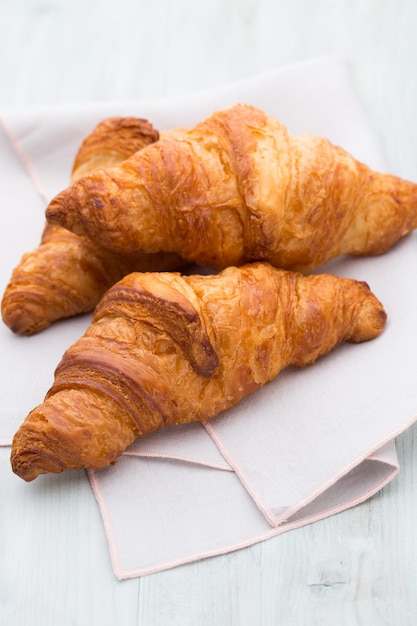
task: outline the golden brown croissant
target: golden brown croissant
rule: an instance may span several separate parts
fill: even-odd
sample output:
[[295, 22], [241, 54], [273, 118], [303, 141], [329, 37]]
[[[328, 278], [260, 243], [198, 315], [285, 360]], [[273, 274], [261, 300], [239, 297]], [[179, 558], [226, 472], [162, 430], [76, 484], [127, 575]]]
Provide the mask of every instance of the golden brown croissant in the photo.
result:
[[[40, 245], [33, 252], [25, 254], [14, 271], [2, 299], [2, 317], [7, 326], [16, 333], [29, 335], [40, 331], [49, 326], [53, 321], [92, 310], [108, 287], [125, 275], [133, 271], [167, 270], [178, 267], [184, 262], [175, 254], [162, 252], [154, 254], [137, 253], [122, 255], [110, 252], [91, 240], [74, 234], [59, 226], [46, 224], [42, 236]], [[102, 121], [83, 142], [75, 158], [72, 174], [73, 181], [90, 171], [102, 167], [107, 167], [120, 163], [135, 152], [158, 139], [159, 134], [148, 121], [133, 117], [113, 117]]]
[[278, 375], [281, 370], [290, 365], [301, 367], [313, 362], [342, 341], [361, 342], [374, 338], [382, 331], [386, 320], [384, 309], [365, 283], [326, 274], [309, 276], [277, 269], [266, 263], [252, 263], [239, 268], [231, 267], [216, 275], [185, 277], [176, 272], [131, 274], [120, 281], [107, 292], [96, 309], [93, 321], [83, 336], [67, 350], [56, 370], [54, 383], [44, 402], [30, 413], [14, 437], [11, 459], [13, 471], [28, 482], [43, 473], [83, 467], [98, 468], [111, 464], [135, 438], [168, 425], [206, 420], [239, 402], [242, 398]]
[[189, 260], [217, 268], [258, 260], [267, 261], [279, 268], [309, 270], [340, 254], [372, 255], [384, 252], [398, 240], [417, 226], [417, 185], [388, 174], [378, 174], [326, 139], [306, 134], [291, 136], [285, 127], [261, 111], [250, 106], [237, 105], [215, 113], [179, 139], [166, 139], [149, 146], [117, 167], [86, 176], [54, 198], [47, 209], [47, 219], [100, 242], [107, 248], [123, 252], [141, 249], [149, 252], [174, 251]]

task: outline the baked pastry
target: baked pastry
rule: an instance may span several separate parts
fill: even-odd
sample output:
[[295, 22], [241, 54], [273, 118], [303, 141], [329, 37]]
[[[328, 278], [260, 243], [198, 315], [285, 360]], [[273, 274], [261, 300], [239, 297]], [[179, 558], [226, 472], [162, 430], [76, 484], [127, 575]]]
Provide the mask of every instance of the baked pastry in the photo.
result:
[[156, 273], [132, 273], [110, 288], [97, 307], [91, 324], [83, 336], [67, 350], [56, 370], [54, 382], [43, 403], [30, 412], [14, 437], [11, 456], [12, 470], [28, 482], [46, 472], [58, 473], [71, 468], [99, 468], [111, 465], [135, 438], [170, 425], [206, 420], [231, 407], [279, 374], [287, 366], [303, 367], [310, 364], [343, 341], [362, 342], [376, 337], [384, 328], [386, 317], [384, 309], [365, 283], [327, 274], [304, 276], [298, 273], [277, 269], [266, 263], [253, 263], [240, 267], [230, 267], [215, 275], [183, 276], [176, 272]]
[[257, 260], [267, 261], [277, 267], [307, 272], [342, 254], [373, 255], [382, 253], [417, 226], [417, 185], [389, 174], [378, 174], [326, 139], [306, 134], [291, 136], [283, 125], [255, 107], [238, 105], [217, 112], [181, 137], [160, 140], [132, 156], [119, 166], [89, 174], [56, 196], [46, 210], [47, 220], [95, 240], [109, 249], [123, 253], [143, 250], [152, 253], [164, 250], [178, 253], [186, 259], [218, 269]]
[[[1, 307], [3, 320], [14, 333], [30, 335], [43, 330], [56, 320], [91, 311], [108, 288], [123, 276], [133, 271], [167, 270], [177, 268], [185, 263], [174, 253], [159, 252], [154, 254], [139, 252], [122, 255], [108, 251], [98, 244], [84, 237], [80, 237], [57, 225], [46, 224], [42, 236], [40, 245], [33, 251], [24, 255], [13, 272], [2, 299]], [[102, 121], [83, 142], [75, 158], [72, 173], [72, 181], [95, 169], [116, 165], [132, 154], [159, 138], [159, 134], [148, 121], [133, 117], [113, 117]]]

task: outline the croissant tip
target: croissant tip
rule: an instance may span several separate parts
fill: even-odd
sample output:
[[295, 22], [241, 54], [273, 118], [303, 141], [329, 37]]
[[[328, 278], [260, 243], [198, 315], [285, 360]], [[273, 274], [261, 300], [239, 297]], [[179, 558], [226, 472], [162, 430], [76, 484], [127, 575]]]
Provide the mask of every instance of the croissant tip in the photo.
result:
[[26, 310], [19, 310], [8, 311], [2, 316], [2, 320], [13, 334], [23, 336], [31, 336], [41, 331], [49, 325], [49, 321], [45, 320], [37, 319], [31, 316]]
[[30, 482], [37, 478], [39, 475], [49, 473], [61, 473], [64, 468], [56, 460], [49, 457], [47, 455], [41, 454], [36, 450], [31, 450], [29, 449], [19, 453], [14, 452], [12, 448], [11, 461], [12, 472], [27, 482]]
[[16, 283], [11, 282], [5, 290], [1, 304], [1, 318], [4, 323], [14, 334], [18, 335], [31, 336], [43, 330], [49, 326], [52, 320], [51, 317], [45, 314], [45, 299], [40, 294], [23, 287], [16, 281]]
[[[382, 333], [387, 323], [388, 317], [386, 312], [381, 302], [369, 291], [367, 298], [360, 308], [354, 331], [350, 339], [353, 342], [363, 342], [375, 338]], [[363, 285], [369, 289], [367, 285]]]
[[38, 437], [38, 433], [30, 428], [26, 428], [24, 423], [21, 428], [16, 432], [13, 438], [10, 457], [12, 472], [27, 482], [31, 482], [41, 474], [50, 473], [60, 473], [66, 468], [65, 464], [53, 450], [53, 445], [52, 447], [45, 441]]

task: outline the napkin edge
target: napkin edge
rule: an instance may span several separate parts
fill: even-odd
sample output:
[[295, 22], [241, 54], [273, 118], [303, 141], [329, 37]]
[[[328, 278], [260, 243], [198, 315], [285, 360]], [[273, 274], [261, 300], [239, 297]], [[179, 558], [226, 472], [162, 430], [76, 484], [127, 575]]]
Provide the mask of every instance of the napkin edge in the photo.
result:
[[96, 476], [95, 470], [87, 470], [93, 492], [99, 507], [104, 526], [113, 572], [117, 580], [121, 581], [151, 575], [207, 559], [226, 555], [239, 550], [246, 549], [290, 531], [295, 530], [316, 522], [321, 521], [365, 502], [387, 485], [398, 473], [398, 467], [393, 467], [392, 471], [371, 488], [344, 502], [324, 509], [316, 514], [290, 522], [280, 524], [263, 533], [252, 536], [248, 539], [218, 548], [202, 552], [189, 554], [185, 557], [166, 562], [140, 568], [128, 569], [123, 568], [120, 561], [116, 538], [111, 520], [107, 510], [106, 500], [102, 495]]

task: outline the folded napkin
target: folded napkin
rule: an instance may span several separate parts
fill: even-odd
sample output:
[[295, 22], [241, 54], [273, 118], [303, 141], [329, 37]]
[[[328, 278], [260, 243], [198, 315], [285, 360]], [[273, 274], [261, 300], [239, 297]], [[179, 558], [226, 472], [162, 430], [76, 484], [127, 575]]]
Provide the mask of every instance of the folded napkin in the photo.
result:
[[[366, 281], [385, 307], [389, 318], [385, 332], [375, 340], [359, 345], [345, 344], [304, 370], [287, 369], [273, 382], [210, 422], [170, 428], [136, 441], [112, 468], [87, 472], [102, 514], [109, 544], [114, 572], [118, 579], [139, 576], [247, 546], [353, 506], [374, 494], [398, 472], [394, 438], [417, 418], [417, 390], [414, 379], [417, 363], [417, 326], [414, 320], [417, 309], [417, 249], [415, 235], [411, 235], [382, 257], [361, 259], [345, 258], [334, 260], [324, 270]], [[134, 115], [148, 118], [159, 129], [193, 125], [216, 109], [241, 101], [258, 106], [287, 125], [291, 132], [309, 131], [329, 138], [377, 170], [386, 170], [379, 143], [364, 111], [352, 90], [348, 66], [341, 60], [329, 58], [301, 63], [214, 90], [168, 99], [115, 102], [6, 111], [1, 114], [0, 149], [3, 172], [1, 182], [2, 212], [0, 286], [3, 290], [22, 253], [37, 246], [43, 225], [45, 202], [67, 184], [77, 146], [99, 120], [111, 115]], [[15, 337], [4, 325], [0, 328], [0, 444], [7, 446], [27, 412], [42, 400], [51, 383], [55, 367], [65, 349], [81, 334], [91, 319], [89, 315], [57, 323], [34, 338]]]

